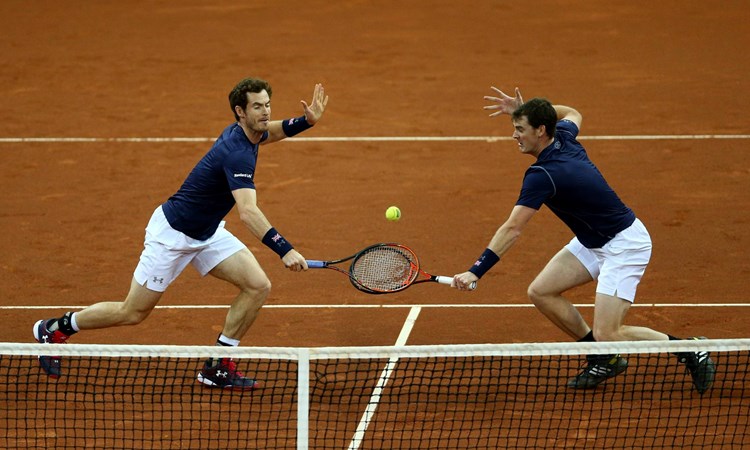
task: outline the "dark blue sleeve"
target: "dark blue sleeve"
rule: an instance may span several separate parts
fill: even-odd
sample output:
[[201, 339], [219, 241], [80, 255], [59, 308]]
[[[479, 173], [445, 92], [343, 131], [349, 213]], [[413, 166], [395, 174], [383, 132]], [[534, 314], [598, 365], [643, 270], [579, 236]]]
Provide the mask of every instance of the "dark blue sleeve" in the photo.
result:
[[531, 166], [525, 174], [519, 198], [515, 205], [526, 206], [537, 210], [551, 197], [555, 195], [555, 186], [553, 180], [546, 170], [538, 166]]
[[579, 130], [576, 124], [568, 120], [561, 120], [556, 123], [556, 128], [558, 132], [562, 132], [568, 134], [566, 137], [574, 139], [578, 136]]
[[230, 190], [234, 190], [244, 188], [248, 188], [255, 189], [254, 181], [255, 163], [255, 158], [248, 158], [248, 152], [235, 151], [229, 153], [224, 161], [223, 168]]

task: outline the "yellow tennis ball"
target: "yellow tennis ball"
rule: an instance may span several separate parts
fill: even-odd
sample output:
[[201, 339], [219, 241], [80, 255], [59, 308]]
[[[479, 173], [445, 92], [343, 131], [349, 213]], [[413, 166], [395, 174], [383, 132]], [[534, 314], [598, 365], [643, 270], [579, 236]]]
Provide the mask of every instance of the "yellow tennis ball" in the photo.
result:
[[395, 206], [391, 206], [386, 210], [385, 215], [386, 219], [390, 221], [397, 221], [399, 220], [401, 216], [401, 212], [399, 208]]

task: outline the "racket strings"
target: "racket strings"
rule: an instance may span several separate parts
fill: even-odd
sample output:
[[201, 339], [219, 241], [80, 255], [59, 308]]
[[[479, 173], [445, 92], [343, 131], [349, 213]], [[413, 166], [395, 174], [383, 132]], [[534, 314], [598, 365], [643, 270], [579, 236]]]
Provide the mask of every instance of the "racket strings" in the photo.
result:
[[385, 292], [401, 290], [411, 283], [418, 273], [418, 261], [415, 255], [407, 249], [395, 246], [380, 246], [371, 249], [359, 255], [352, 264], [351, 275], [356, 281], [366, 288], [374, 291]]

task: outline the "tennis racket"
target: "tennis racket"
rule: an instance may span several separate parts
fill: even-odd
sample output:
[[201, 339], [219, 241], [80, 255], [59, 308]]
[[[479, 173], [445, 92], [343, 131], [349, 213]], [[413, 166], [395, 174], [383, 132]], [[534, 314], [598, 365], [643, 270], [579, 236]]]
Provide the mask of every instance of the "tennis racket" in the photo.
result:
[[[307, 260], [308, 267], [333, 269], [348, 276], [353, 286], [363, 292], [370, 294], [382, 294], [399, 292], [414, 284], [429, 282], [451, 285], [453, 281], [453, 277], [432, 275], [421, 269], [418, 257], [411, 249], [403, 245], [395, 243], [379, 243], [368, 247], [348, 257], [331, 261]], [[352, 260], [347, 271], [337, 265]], [[472, 290], [476, 288], [476, 281], [469, 286]]]

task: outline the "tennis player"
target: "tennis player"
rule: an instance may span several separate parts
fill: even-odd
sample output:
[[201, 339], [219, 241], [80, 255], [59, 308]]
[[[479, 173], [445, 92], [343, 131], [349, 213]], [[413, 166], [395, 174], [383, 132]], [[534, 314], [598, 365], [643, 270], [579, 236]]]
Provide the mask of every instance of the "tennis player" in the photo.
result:
[[[584, 341], [674, 340], [678, 338], [648, 328], [625, 325], [625, 317], [635, 298], [636, 290], [649, 262], [652, 249], [651, 239], [644, 225], [621, 200], [589, 158], [583, 146], [576, 140], [582, 121], [582, 115], [573, 108], [552, 104], [544, 99], [536, 98], [524, 103], [517, 87], [513, 98], [493, 87], [498, 96], [485, 96], [492, 104], [485, 107], [492, 117], [507, 114], [511, 116], [514, 129], [513, 138], [517, 141], [520, 152], [532, 156], [536, 160], [526, 171], [518, 199], [507, 220], [499, 227], [487, 248], [469, 270], [454, 277], [456, 288], [463, 290], [490, 270], [518, 239], [526, 226], [542, 205], [547, 205], [570, 229], [575, 236], [549, 262], [528, 288], [528, 295], [537, 308], [555, 325], [574, 339]], [[566, 384], [572, 388], [589, 389], [626, 370], [628, 362], [619, 355], [588, 355], [586, 367]], [[691, 375], [696, 390], [701, 394], [710, 388], [714, 380], [715, 367], [707, 352], [677, 354]], [[572, 288], [588, 283], [597, 279], [593, 330], [579, 312], [562, 294]]]
[[[235, 205], [241, 221], [252, 234], [279, 256], [286, 267], [295, 273], [308, 269], [305, 258], [275, 229], [256, 203], [255, 175], [259, 146], [279, 141], [307, 130], [318, 122], [325, 110], [328, 99], [321, 84], [315, 85], [311, 104], [301, 101], [304, 116], [280, 121], [271, 121], [271, 86], [265, 80], [248, 78], [239, 82], [229, 93], [229, 103], [236, 122], [225, 128], [212, 147], [197, 164], [176, 193], [155, 209], [146, 229], [144, 249], [135, 270], [125, 301], [97, 303], [78, 312], [68, 312], [58, 319], [39, 320], [32, 329], [37, 342], [61, 344], [78, 331], [139, 324], [150, 314], [168, 287], [189, 263], [203, 276], [208, 274], [235, 285], [239, 290], [228, 311], [223, 329], [216, 342], [219, 346], [237, 346], [254, 321], [271, 288], [271, 283], [256, 259], [244, 244], [224, 227], [224, 218]], [[223, 388], [253, 389], [259, 383], [237, 371], [236, 364], [229, 358], [212, 358], [207, 361], [196, 379], [205, 385]], [[39, 356], [41, 368], [51, 377], [56, 378], [61, 374], [60, 357]]]

